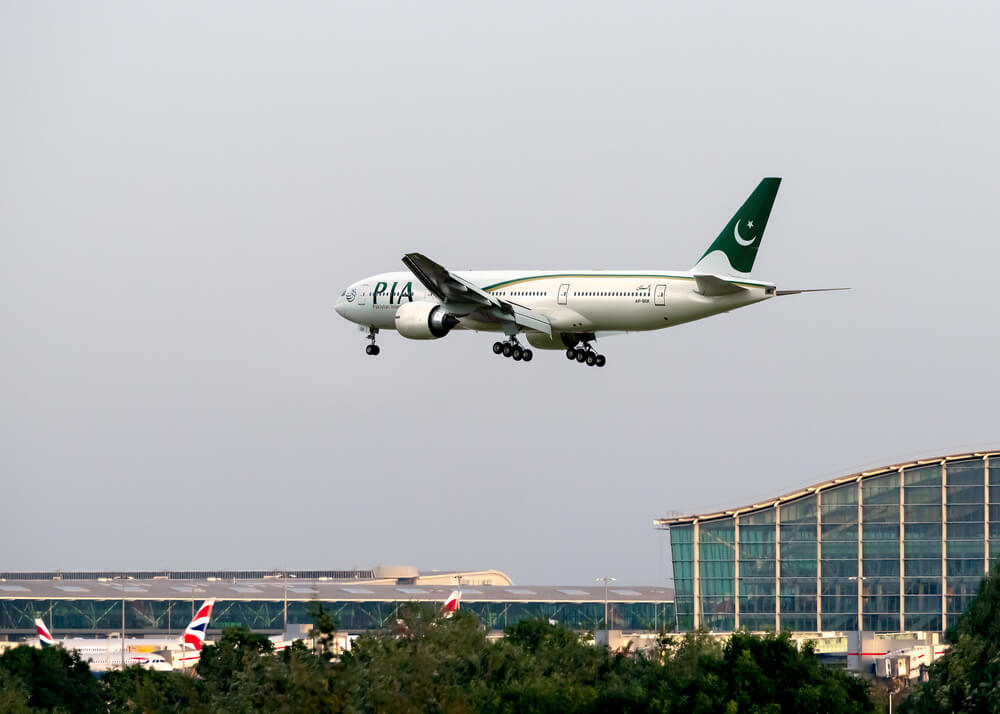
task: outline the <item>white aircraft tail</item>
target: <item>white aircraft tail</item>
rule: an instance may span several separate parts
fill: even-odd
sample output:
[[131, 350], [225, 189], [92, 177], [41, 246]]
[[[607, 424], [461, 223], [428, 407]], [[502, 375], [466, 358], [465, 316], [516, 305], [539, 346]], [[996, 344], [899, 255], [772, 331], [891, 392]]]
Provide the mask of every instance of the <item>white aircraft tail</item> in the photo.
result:
[[185, 649], [189, 648], [199, 652], [202, 649], [215, 601], [213, 597], [203, 602], [196, 612], [194, 617], [187, 627], [182, 637], [182, 643]]
[[451, 617], [455, 612], [459, 610], [460, 605], [461, 591], [457, 590], [452, 592], [446, 600], [443, 606], [444, 617], [447, 618]]
[[49, 630], [45, 624], [41, 619], [35, 619], [34, 624], [35, 622], [36, 629], [41, 647], [47, 647], [55, 645], [55, 641]]

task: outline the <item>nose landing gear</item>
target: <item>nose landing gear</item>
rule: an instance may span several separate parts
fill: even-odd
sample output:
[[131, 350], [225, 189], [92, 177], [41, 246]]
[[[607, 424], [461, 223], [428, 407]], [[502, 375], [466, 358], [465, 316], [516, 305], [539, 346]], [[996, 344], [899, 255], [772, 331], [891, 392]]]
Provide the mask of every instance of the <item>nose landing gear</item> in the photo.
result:
[[371, 343], [365, 347], [366, 354], [370, 356], [377, 356], [380, 352], [380, 348], [375, 342], [378, 331], [378, 328], [370, 327], [368, 331], [368, 336], [367, 338]]
[[567, 349], [566, 355], [569, 360], [574, 360], [580, 363], [585, 363], [589, 366], [603, 367], [606, 363], [606, 357], [596, 352], [588, 342], [584, 342], [582, 347], [574, 347]]
[[494, 354], [501, 355], [505, 357], [512, 358], [516, 361], [522, 361], [527, 362], [531, 361], [533, 357], [533, 353], [531, 349], [521, 347], [515, 336], [511, 336], [507, 341], [503, 342], [498, 341], [494, 343], [492, 347]]

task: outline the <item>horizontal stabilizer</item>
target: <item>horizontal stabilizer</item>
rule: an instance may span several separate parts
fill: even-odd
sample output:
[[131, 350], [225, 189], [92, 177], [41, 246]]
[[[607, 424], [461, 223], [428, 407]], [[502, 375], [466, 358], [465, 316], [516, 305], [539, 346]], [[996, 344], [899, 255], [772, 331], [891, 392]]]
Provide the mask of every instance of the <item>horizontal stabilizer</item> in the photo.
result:
[[816, 292], [837, 291], [849, 290], [852, 288], [846, 287], [840, 288], [809, 289], [789, 290], [777, 290], [775, 294], [777, 296], [801, 294], [802, 293]]
[[694, 275], [697, 286], [697, 292], [702, 295], [712, 297], [734, 294], [746, 291], [744, 287], [714, 275]]

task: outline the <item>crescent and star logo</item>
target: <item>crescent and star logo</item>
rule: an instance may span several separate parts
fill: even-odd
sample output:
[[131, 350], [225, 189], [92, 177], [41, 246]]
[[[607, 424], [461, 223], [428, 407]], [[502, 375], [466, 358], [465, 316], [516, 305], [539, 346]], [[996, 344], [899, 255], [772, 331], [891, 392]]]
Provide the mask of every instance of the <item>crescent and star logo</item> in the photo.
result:
[[349, 302], [353, 302], [356, 297], [356, 290], [352, 288], [352, 289], [348, 290], [345, 295], [345, 299]]
[[[734, 237], [737, 243], [742, 246], [750, 246], [755, 241], [757, 237], [752, 237], [748, 239], [743, 239], [740, 234], [739, 229], [740, 220], [738, 220], [734, 227]], [[753, 220], [747, 222], [747, 229], [753, 229]]]

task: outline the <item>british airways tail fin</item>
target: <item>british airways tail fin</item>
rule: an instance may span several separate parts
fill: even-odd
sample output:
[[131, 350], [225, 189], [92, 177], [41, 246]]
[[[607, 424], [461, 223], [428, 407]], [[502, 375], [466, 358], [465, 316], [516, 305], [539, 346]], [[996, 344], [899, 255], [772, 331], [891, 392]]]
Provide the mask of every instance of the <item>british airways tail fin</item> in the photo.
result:
[[182, 637], [182, 642], [185, 649], [189, 648], [199, 652], [202, 648], [214, 605], [215, 600], [212, 598], [205, 601], [197, 610], [194, 617], [187, 627]]
[[35, 619], [34, 624], [35, 622], [36, 629], [41, 647], [47, 647], [55, 645], [55, 641], [49, 630], [45, 624], [41, 619]]
[[460, 605], [461, 591], [459, 590], [455, 590], [449, 595], [443, 606], [444, 617], [447, 618], [451, 617], [455, 612], [459, 610]]

